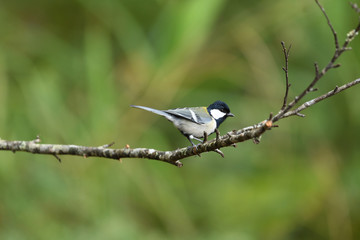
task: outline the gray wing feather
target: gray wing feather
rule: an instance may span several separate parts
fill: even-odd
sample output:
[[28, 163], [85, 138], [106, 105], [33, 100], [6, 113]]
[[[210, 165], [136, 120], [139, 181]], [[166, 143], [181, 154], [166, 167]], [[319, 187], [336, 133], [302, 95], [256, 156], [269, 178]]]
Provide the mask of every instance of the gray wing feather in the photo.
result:
[[164, 112], [186, 119], [198, 124], [204, 124], [209, 122], [212, 121], [212, 117], [207, 114], [207, 111], [202, 108], [197, 108], [193, 107], [195, 108], [182, 108], [166, 110]]
[[143, 106], [133, 105], [130, 106], [132, 107], [142, 109], [165, 117], [170, 121], [174, 121], [174, 117], [182, 118], [198, 124], [203, 124], [211, 122], [212, 120], [211, 116], [208, 114], [206, 108], [199, 107], [187, 108], [181, 108], [165, 110], [159, 110]]

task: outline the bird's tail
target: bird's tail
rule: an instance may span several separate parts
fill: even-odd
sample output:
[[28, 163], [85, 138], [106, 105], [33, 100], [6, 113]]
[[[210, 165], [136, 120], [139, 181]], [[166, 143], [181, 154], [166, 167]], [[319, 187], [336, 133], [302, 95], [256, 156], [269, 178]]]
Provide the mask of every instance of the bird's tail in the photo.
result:
[[173, 118], [172, 115], [165, 112], [164, 111], [151, 108], [143, 106], [134, 105], [130, 105], [130, 107], [138, 108], [141, 109], [157, 114], [165, 117], [170, 120], [171, 119]]

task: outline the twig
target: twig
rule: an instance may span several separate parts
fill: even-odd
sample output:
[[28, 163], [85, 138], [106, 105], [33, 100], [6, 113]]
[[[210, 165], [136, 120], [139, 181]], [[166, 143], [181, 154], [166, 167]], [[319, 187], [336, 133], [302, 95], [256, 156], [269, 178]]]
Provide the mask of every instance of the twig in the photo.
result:
[[221, 155], [222, 159], [223, 158], [225, 157], [222, 151], [218, 149], [215, 149], [214, 152], [219, 153], [217, 154]]
[[350, 3], [351, 7], [358, 13], [360, 13], [360, 9], [356, 3]]
[[285, 109], [285, 108], [287, 104], [289, 88], [290, 88], [291, 84], [289, 84], [288, 68], [289, 56], [290, 51], [291, 47], [291, 45], [290, 45], [288, 50], [287, 50], [284, 42], [282, 41], [281, 43], [285, 60], [285, 67], [282, 68], [285, 73], [286, 86], [284, 99], [283, 101], [283, 105], [281, 109], [281, 110]]
[[114, 145], [115, 143], [116, 142], [111, 142], [111, 143], [100, 146], [102, 148], [108, 148]]
[[319, 66], [317, 62], [314, 63], [315, 71], [315, 77], [319, 77]]
[[318, 97], [306, 102], [294, 110], [290, 111], [283, 115], [283, 119], [284, 118], [294, 115], [303, 116], [298, 113], [309, 107], [323, 100], [339, 93], [351, 87], [360, 83], [360, 78], [336, 88], [330, 91], [329, 92]]
[[337, 34], [334, 28], [331, 23], [329, 18], [324, 8], [319, 2], [320, 1], [316, 0], [315, 1], [323, 13], [323, 15], [324, 15], [331, 30], [334, 37], [335, 47], [337, 49], [339, 49], [339, 44]]
[[60, 164], [62, 162], [61, 158], [56, 154], [53, 154], [53, 155], [59, 162]]

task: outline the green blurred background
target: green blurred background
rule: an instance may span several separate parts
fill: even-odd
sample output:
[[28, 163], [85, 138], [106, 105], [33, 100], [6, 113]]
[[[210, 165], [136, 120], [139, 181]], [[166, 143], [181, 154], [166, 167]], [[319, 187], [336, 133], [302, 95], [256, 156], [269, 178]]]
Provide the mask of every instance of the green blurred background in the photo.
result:
[[[314, 77], [313, 63], [317, 60], [322, 67], [334, 53], [333, 38], [324, 18], [314, 1], [184, 0], [104, 0], [52, 0], [16, 1], [2, 0], [0, 10], [0, 137], [9, 140], [32, 140], [39, 134], [44, 143], [72, 144], [98, 146], [114, 141], [119, 149], [126, 145], [167, 150], [188, 146], [187, 140], [163, 118], [146, 112], [129, 108], [130, 103], [162, 109], [206, 105], [220, 99], [228, 103], [236, 118], [229, 119], [220, 127], [222, 133], [254, 124], [268, 117], [269, 113], [278, 111], [284, 94], [283, 59], [280, 42], [292, 44], [290, 63], [291, 97], [300, 92]], [[224, 150], [225, 160], [213, 152], [186, 159], [182, 169], [161, 162], [138, 159], [124, 159], [122, 163], [105, 159], [71, 157], [64, 156], [60, 165], [54, 157], [10, 152], [0, 152], [0, 239], [312, 239], [360, 239], [360, 151], [358, 139], [360, 132], [359, 87], [354, 87], [305, 111], [306, 118], [293, 117], [279, 122], [280, 127], [265, 134], [258, 146], [249, 141]], [[319, 92], [309, 94], [309, 99], [360, 76], [360, 37], [350, 44], [355, 49], [341, 57], [342, 67], [332, 71], [318, 84]], [[322, 0], [341, 40], [345, 39], [346, 33], [354, 27], [358, 18], [346, 1]]]

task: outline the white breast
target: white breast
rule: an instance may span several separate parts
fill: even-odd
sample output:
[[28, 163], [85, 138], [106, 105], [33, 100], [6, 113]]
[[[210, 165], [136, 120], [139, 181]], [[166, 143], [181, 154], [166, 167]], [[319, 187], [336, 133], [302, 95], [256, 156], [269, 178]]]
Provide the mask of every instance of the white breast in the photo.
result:
[[213, 133], [214, 132], [216, 127], [216, 123], [215, 119], [212, 119], [212, 120], [204, 124], [198, 124], [191, 121], [185, 120], [174, 120], [173, 123], [177, 129], [178, 128], [183, 134], [189, 135], [193, 135], [195, 137], [200, 138], [204, 137], [204, 132], [205, 132], [209, 135]]

